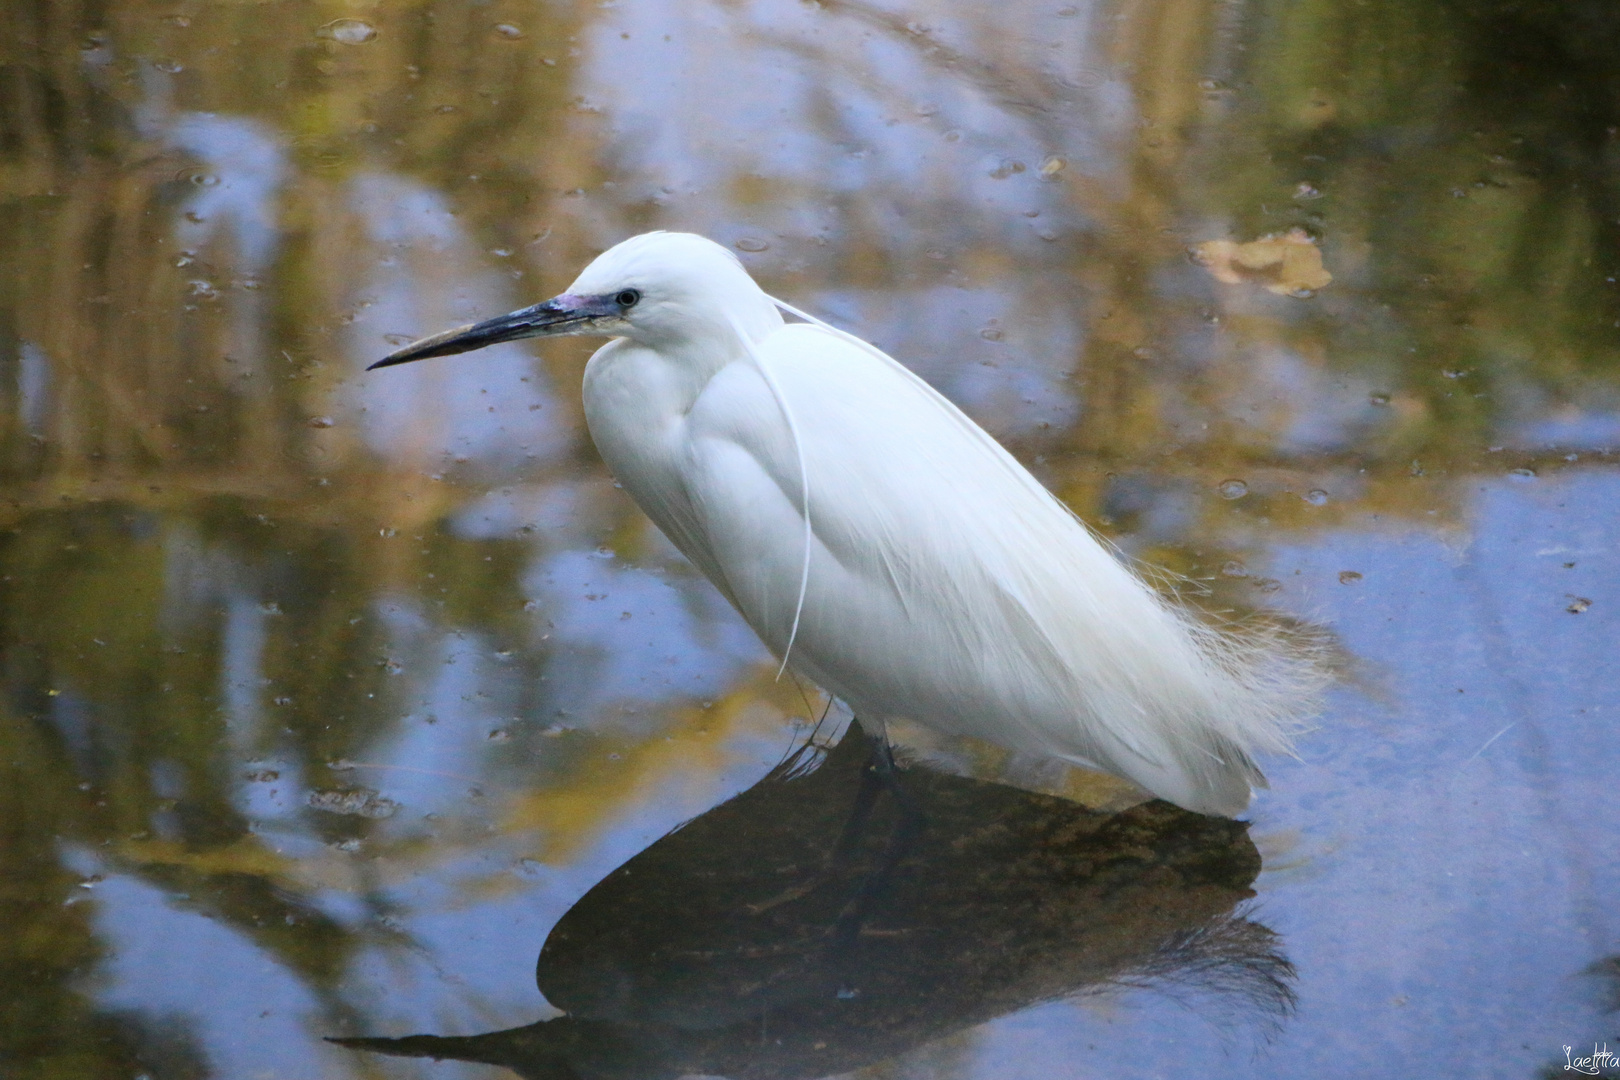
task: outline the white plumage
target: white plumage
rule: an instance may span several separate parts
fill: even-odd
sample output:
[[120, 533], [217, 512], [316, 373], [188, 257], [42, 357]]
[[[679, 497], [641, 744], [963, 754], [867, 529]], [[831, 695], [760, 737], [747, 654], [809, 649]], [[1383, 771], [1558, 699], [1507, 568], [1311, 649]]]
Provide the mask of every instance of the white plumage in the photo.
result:
[[[1308, 652], [1265, 632], [1216, 631], [1147, 586], [979, 426], [919, 378], [872, 346], [818, 323], [789, 323], [728, 250], [696, 235], [655, 232], [627, 240], [596, 258], [563, 296], [525, 312], [546, 314], [501, 338], [548, 333], [605, 333], [615, 337], [592, 357], [584, 378], [584, 408], [592, 437], [614, 476], [683, 553], [718, 587], [779, 658], [846, 702], [868, 723], [898, 718], [1112, 772], [1190, 810], [1233, 816], [1265, 782], [1251, 755], [1282, 752], [1323, 681]], [[401, 349], [392, 363], [485, 344], [493, 320]]]

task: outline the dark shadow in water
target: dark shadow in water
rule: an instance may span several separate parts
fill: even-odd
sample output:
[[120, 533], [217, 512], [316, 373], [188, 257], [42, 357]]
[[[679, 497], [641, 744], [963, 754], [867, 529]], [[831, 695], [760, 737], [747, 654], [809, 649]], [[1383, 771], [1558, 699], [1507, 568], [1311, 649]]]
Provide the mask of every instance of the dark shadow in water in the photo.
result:
[[[844, 865], [827, 865], [861, 785], [867, 742], [854, 727], [817, 768], [813, 749], [796, 754], [753, 788], [671, 833], [602, 880], [557, 923], [540, 953], [536, 979], [543, 994], [569, 1015], [514, 1029], [468, 1037], [346, 1038], [340, 1044], [390, 1054], [506, 1065], [525, 1077], [645, 1080], [695, 1073], [754, 1080], [810, 1078], [857, 1069], [1033, 1004], [1126, 985], [1199, 992], [1274, 1024], [1292, 1010], [1294, 973], [1271, 931], [1237, 912], [1262, 864], [1243, 823], [1201, 816], [1156, 800], [1114, 815], [996, 784], [911, 769], [903, 778], [925, 821], [891, 872], [880, 871], [896, 819], [893, 800], [883, 797]], [[847, 918], [856, 898], [863, 897], [858, 924]]]

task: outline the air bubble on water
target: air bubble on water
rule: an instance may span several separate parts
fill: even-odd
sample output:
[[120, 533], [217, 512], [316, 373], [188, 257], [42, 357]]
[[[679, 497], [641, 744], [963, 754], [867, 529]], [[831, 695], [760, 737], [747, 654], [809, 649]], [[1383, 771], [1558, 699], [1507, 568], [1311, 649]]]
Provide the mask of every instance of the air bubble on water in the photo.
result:
[[499, 23], [494, 26], [494, 32], [500, 37], [510, 40], [514, 40], [521, 39], [524, 35], [523, 30], [514, 24], [506, 23]]
[[1054, 155], [1045, 159], [1038, 170], [1039, 174], [1042, 179], [1050, 180], [1056, 178], [1067, 166], [1067, 160], [1059, 156]]
[[1229, 500], [1235, 500], [1243, 497], [1248, 494], [1248, 486], [1243, 480], [1234, 478], [1221, 481], [1217, 489], [1222, 497]]
[[1516, 478], [1523, 479], [1534, 479], [1538, 476], [1534, 469], [1526, 467], [1511, 469], [1509, 475]]
[[1363, 579], [1363, 575], [1359, 572], [1351, 570], [1348, 570], [1339, 572], [1338, 577], [1339, 582], [1344, 585], [1351, 585], [1359, 583]]
[[1309, 182], [1302, 182], [1296, 185], [1292, 197], [1296, 200], [1306, 201], [1322, 198], [1322, 192]]
[[511, 740], [511, 735], [509, 731], [503, 728], [499, 728], [488, 732], [487, 740], [493, 743], [504, 743]]
[[735, 246], [740, 250], [753, 253], [762, 252], [771, 247], [767, 240], [755, 237], [742, 237], [735, 241]]
[[1387, 393], [1378, 392], [1380, 393], [1373, 393], [1369, 395], [1369, 402], [1376, 406], [1389, 406], [1392, 397]]
[[1248, 573], [1246, 566], [1242, 562], [1235, 560], [1229, 560], [1222, 565], [1219, 573], [1223, 576], [1239, 578], [1246, 577]]
[[982, 339], [993, 342], [998, 342], [1003, 340], [1004, 334], [1000, 328], [992, 326], [988, 326], [979, 330], [979, 335]]
[[162, 72], [170, 74], [176, 74], [184, 70], [183, 65], [176, 61], [170, 60], [159, 60], [153, 62], [153, 67]]
[[1281, 587], [1281, 583], [1277, 579], [1269, 578], [1254, 578], [1253, 583], [1254, 587], [1260, 592], [1268, 594], [1278, 591]]
[[1013, 175], [1025, 172], [1027, 168], [1024, 162], [1014, 159], [1003, 159], [988, 175], [995, 179], [1004, 179]]
[[1314, 506], [1321, 506], [1326, 504], [1330, 500], [1328, 495], [1323, 489], [1312, 489], [1303, 496], [1304, 501]]
[[275, 601], [268, 601], [259, 605], [259, 610], [266, 615], [279, 615], [284, 614]]
[[307, 419], [305, 424], [309, 427], [319, 429], [329, 428], [333, 427], [335, 422], [331, 416], [315, 416]]
[[342, 18], [322, 26], [322, 35], [346, 45], [356, 45], [368, 42], [377, 37], [377, 28], [363, 20], [351, 18]]
[[401, 805], [372, 789], [362, 787], [345, 790], [323, 790], [311, 791], [307, 797], [307, 804], [312, 808], [336, 814], [376, 819], [392, 817]]

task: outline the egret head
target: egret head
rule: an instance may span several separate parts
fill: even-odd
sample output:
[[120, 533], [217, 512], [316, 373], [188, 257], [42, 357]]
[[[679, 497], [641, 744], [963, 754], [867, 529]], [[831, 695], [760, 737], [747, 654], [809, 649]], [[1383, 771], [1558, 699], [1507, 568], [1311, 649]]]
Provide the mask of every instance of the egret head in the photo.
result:
[[502, 342], [532, 337], [587, 335], [631, 338], [656, 347], [674, 347], [713, 340], [732, 341], [739, 332], [755, 338], [782, 324], [779, 312], [730, 251], [695, 234], [654, 232], [630, 238], [604, 252], [589, 264], [567, 291], [542, 303], [477, 323], [462, 326], [413, 342], [372, 365], [370, 369], [470, 351]]

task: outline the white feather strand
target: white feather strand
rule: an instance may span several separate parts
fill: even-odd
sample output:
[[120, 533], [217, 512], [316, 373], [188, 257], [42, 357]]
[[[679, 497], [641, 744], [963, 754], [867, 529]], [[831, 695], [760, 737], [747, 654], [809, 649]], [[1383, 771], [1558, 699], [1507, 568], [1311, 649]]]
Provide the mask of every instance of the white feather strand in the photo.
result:
[[735, 318], [730, 318], [731, 326], [743, 348], [769, 388], [787, 424], [796, 454], [799, 470], [804, 537], [802, 563], [798, 594], [790, 630], [775, 679], [779, 681], [787, 669], [789, 658], [797, 638], [808, 589], [814, 533], [810, 510], [810, 483], [803, 445], [793, 413], [779, 385], [760, 357], [751, 339]]

